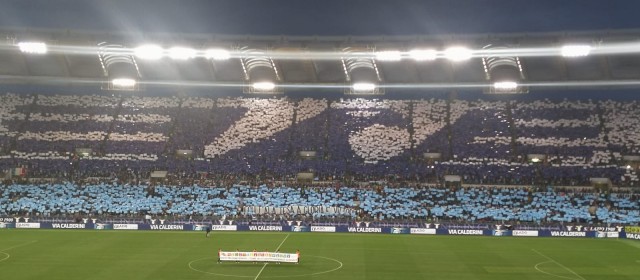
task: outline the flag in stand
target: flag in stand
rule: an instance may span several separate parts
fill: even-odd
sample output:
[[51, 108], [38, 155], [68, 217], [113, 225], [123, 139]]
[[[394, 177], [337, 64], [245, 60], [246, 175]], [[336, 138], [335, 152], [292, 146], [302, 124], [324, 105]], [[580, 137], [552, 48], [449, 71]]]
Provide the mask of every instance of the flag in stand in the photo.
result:
[[24, 177], [26, 174], [26, 168], [22, 167], [12, 168], [12, 174], [13, 176], [17, 176]]

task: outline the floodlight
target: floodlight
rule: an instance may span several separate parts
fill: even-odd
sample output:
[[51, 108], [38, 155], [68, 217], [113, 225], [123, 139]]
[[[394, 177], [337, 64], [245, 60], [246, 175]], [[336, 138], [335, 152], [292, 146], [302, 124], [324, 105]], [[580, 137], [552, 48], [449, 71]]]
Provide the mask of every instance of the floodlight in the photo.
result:
[[252, 84], [252, 88], [257, 91], [271, 91], [275, 89], [275, 84], [272, 82], [257, 82]]
[[631, 169], [631, 167], [632, 166], [628, 165], [627, 164], [626, 169]]
[[375, 90], [376, 89], [376, 85], [372, 83], [354, 83], [352, 86], [353, 91], [356, 92], [371, 92]]
[[164, 51], [161, 46], [153, 45], [144, 45], [134, 49], [134, 53], [136, 57], [143, 59], [152, 60], [156, 60], [162, 58]]
[[221, 49], [210, 49], [205, 52], [205, 56], [207, 59], [220, 60], [226, 60], [230, 58], [230, 54], [229, 51]]
[[493, 85], [494, 89], [499, 90], [514, 90], [518, 88], [518, 83], [513, 81], [503, 81], [501, 82], [495, 82]]
[[195, 50], [191, 48], [181, 47], [174, 47], [170, 49], [169, 50], [169, 57], [176, 60], [185, 60], [190, 59], [196, 56], [196, 52]]
[[17, 44], [21, 52], [31, 54], [43, 54], [47, 53], [48, 49], [46, 44], [42, 42], [21, 42]]
[[567, 57], [580, 57], [589, 55], [592, 49], [592, 47], [588, 45], [566, 45], [561, 48], [561, 52], [562, 56]]
[[137, 83], [135, 79], [127, 78], [116, 78], [112, 80], [112, 84], [114, 88], [121, 89], [130, 89], [134, 87], [135, 87], [136, 83]]
[[429, 50], [415, 49], [417, 50], [412, 50], [409, 52], [409, 56], [417, 61], [422, 61], [435, 60], [437, 57], [437, 52], [434, 50]]
[[401, 59], [401, 53], [398, 51], [379, 51], [381, 52], [376, 52], [376, 59], [382, 61], [400, 61]]
[[455, 62], [467, 60], [471, 58], [472, 56], [472, 52], [470, 49], [463, 47], [453, 47], [446, 49], [444, 53], [445, 57], [450, 60]]

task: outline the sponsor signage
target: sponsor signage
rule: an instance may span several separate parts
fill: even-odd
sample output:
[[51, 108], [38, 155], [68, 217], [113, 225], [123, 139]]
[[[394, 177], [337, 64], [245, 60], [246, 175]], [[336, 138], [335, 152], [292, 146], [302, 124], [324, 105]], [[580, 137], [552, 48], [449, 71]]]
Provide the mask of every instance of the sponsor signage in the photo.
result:
[[411, 228], [410, 230], [410, 234], [420, 234], [435, 235], [436, 233], [436, 229], [434, 228]]
[[150, 225], [150, 229], [152, 230], [156, 230], [175, 231], [181, 231], [185, 229], [184, 225], [164, 225], [160, 224], [162, 225]]
[[75, 223], [52, 223], [51, 226], [51, 228], [56, 229], [86, 229], [86, 225], [85, 224]]
[[309, 232], [310, 230], [311, 229], [307, 226], [299, 226], [295, 225], [297, 226], [291, 226], [291, 231], [294, 232]]
[[539, 232], [534, 230], [513, 230], [512, 232], [512, 236], [523, 237], [535, 237], [539, 236]]
[[631, 239], [640, 240], [640, 234], [638, 233], [626, 233], [626, 237], [627, 239]]
[[348, 227], [347, 230], [348, 232], [361, 233], [382, 233], [382, 228], [372, 227], [364, 227], [366, 228], [358, 227]]
[[551, 231], [550, 233], [552, 237], [585, 237], [587, 236], [587, 232], [578, 232], [560, 231]]
[[484, 234], [483, 230], [477, 230], [459, 229], [450, 229], [446, 232], [450, 235], [482, 235]]
[[138, 224], [113, 224], [113, 229], [116, 230], [138, 230]]
[[617, 231], [609, 231], [611, 232], [606, 232], [606, 237], [609, 238], [618, 238], [620, 237], [620, 233]]
[[252, 231], [283, 231], [283, 227], [281, 226], [249, 226], [249, 230]]
[[37, 229], [41, 227], [40, 223], [26, 223], [22, 222], [20, 223], [16, 223], [16, 228], [21, 229]]
[[12, 223], [14, 222], [14, 218], [4, 217], [0, 217], [0, 222], [5, 223]]
[[390, 233], [395, 234], [408, 234], [410, 233], [410, 229], [409, 228], [393, 227], [391, 228], [390, 229]]
[[512, 235], [510, 230], [505, 230], [500, 229], [496, 230], [493, 230], [492, 233], [493, 236], [510, 236]]
[[237, 225], [212, 225], [211, 228], [212, 231], [236, 231], [237, 229]]
[[625, 226], [624, 229], [625, 232], [630, 233], [640, 233], [640, 226]]
[[99, 223], [95, 223], [94, 225], [93, 223], [93, 228], [97, 230], [108, 230], [113, 229], [113, 226], [111, 224]]
[[612, 231], [620, 232], [625, 227], [619, 226], [612, 227], [594, 226], [590, 226], [576, 225], [574, 226], [566, 226], [566, 230], [569, 231], [599, 231], [614, 232]]
[[336, 227], [334, 226], [311, 226], [311, 232], [336, 232]]

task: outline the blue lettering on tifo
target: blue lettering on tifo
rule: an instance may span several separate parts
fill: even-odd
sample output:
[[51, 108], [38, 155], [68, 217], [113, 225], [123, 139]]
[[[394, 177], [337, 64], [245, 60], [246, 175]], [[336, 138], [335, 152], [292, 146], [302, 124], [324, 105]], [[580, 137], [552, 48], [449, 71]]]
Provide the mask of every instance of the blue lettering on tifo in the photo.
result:
[[448, 234], [453, 235], [483, 235], [483, 230], [466, 230], [454, 229], [450, 229], [449, 231], [448, 229]]
[[556, 237], [586, 237], [586, 232], [578, 232], [560, 231], [551, 231], [551, 236]]
[[181, 225], [150, 225], [151, 230], [183, 230], [185, 226]]
[[252, 231], [283, 231], [283, 230], [282, 226], [249, 226], [249, 230]]

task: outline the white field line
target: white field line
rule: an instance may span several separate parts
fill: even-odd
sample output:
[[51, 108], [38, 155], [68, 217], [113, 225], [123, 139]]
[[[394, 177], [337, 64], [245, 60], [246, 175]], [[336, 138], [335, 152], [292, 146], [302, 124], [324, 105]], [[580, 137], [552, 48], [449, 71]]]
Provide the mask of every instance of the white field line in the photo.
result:
[[17, 245], [7, 248], [0, 250], [0, 254], [2, 254], [6, 256], [0, 260], [0, 262], [4, 261], [10, 258], [10, 254], [9, 254], [3, 251], [5, 251], [28, 245], [32, 244], [33, 243], [37, 242], [37, 240], [33, 240], [35, 241], [32, 241]]
[[566, 270], [570, 272], [582, 280], [586, 280], [585, 278], [576, 273], [576, 272], [565, 266], [553, 259], [549, 257], [534, 249], [531, 250], [542, 256], [555, 263]]
[[16, 245], [8, 248], [2, 249], [0, 251], [1, 252], [13, 249], [24, 246], [29, 245], [38, 241], [36, 240], [28, 242], [22, 244]]
[[534, 268], [538, 271], [545, 274], [560, 278], [572, 280], [581, 280], [573, 277], [568, 277], [551, 273], [545, 271], [539, 268], [540, 265], [548, 263], [552, 263], [554, 261], [544, 261], [546, 262], [542, 262], [535, 265]]
[[[267, 265], [269, 263], [265, 263], [259, 272], [254, 279], [255, 280], [259, 279], [258, 278], [261, 274], [264, 269]], [[276, 250], [277, 251], [279, 250], [284, 243], [288, 238], [290, 236], [290, 232], [283, 240], [279, 245]]]

